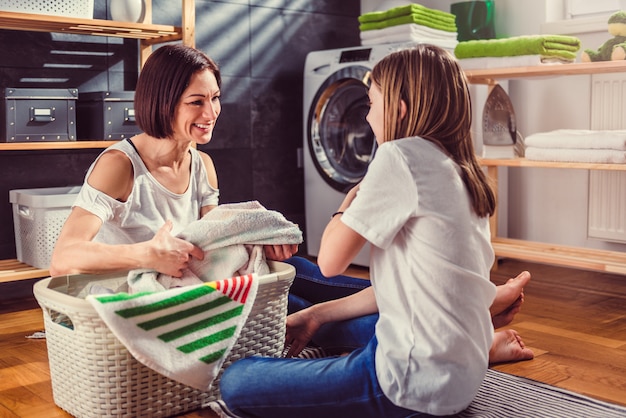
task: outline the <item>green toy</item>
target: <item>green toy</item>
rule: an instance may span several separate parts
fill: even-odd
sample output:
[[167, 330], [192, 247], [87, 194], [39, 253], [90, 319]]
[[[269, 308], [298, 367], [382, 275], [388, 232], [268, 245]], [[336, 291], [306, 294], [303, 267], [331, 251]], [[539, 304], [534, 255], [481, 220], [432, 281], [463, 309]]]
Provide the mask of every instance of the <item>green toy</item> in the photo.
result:
[[581, 58], [583, 62], [611, 61], [622, 60], [626, 60], [626, 11], [619, 11], [610, 16], [608, 23], [608, 32], [615, 37], [608, 40], [595, 51], [590, 49], [586, 49], [584, 50]]

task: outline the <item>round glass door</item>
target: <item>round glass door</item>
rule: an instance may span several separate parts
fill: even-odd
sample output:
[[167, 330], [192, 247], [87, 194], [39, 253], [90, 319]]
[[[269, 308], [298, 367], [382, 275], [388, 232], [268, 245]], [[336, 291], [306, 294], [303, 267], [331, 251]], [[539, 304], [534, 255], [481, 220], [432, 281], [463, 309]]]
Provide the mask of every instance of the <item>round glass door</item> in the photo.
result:
[[360, 181], [365, 174], [376, 149], [375, 137], [366, 119], [369, 108], [368, 90], [370, 83], [370, 70], [362, 66], [350, 66], [333, 73], [322, 85], [316, 94], [310, 109], [308, 123], [308, 141], [310, 154], [319, 173], [329, 185], [339, 191], [346, 192]]

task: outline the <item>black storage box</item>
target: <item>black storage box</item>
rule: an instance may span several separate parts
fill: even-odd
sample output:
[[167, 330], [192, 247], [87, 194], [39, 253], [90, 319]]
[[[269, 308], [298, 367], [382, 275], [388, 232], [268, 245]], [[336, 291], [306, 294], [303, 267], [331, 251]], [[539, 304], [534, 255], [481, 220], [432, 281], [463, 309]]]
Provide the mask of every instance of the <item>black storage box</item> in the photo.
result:
[[78, 97], [78, 89], [70, 88], [61, 89], [39, 88], [6, 88], [1, 90], [2, 96], [0, 118], [2, 130], [0, 137], [0, 142], [37, 142], [60, 141], [76, 141], [76, 101]]
[[116, 92], [105, 91], [99, 92], [80, 93], [77, 106], [78, 140], [119, 140], [131, 137], [141, 132], [135, 123], [134, 104], [134, 91], [126, 91]]

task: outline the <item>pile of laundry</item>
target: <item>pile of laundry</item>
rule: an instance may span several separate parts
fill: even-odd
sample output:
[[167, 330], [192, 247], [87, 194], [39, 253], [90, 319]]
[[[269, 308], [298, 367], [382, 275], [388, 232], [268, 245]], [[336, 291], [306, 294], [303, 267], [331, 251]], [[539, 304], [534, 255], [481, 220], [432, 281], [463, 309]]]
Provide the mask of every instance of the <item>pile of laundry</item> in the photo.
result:
[[571, 63], [575, 62], [577, 54], [581, 47], [581, 41], [577, 37], [565, 35], [526, 35], [506, 38], [473, 40], [458, 43], [454, 50], [455, 55], [460, 61], [462, 66], [467, 69], [482, 68], [480, 69], [505, 66], [524, 66], [542, 64]]
[[360, 37], [362, 45], [368, 45], [394, 43], [427, 43], [436, 45], [446, 49], [453, 50], [457, 44], [457, 28], [455, 18], [453, 14], [412, 3], [408, 5], [400, 6], [383, 11], [378, 11], [362, 14], [359, 18]]
[[622, 164], [626, 163], [626, 130], [580, 130], [562, 129], [534, 134], [525, 138], [525, 158], [529, 160], [563, 162], [604, 163], [613, 163]]

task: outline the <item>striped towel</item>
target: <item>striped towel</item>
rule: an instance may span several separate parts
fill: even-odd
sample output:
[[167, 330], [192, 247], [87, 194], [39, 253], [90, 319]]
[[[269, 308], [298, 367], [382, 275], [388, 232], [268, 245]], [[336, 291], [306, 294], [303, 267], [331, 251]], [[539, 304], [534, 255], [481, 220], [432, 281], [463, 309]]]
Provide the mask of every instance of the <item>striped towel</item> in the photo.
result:
[[133, 294], [121, 293], [109, 295], [89, 295], [87, 298], [110, 330], [139, 362], [171, 379], [203, 391], [208, 391], [238, 337], [246, 321], [256, 297], [258, 282], [256, 273], [197, 285], [170, 289], [165, 291]]

